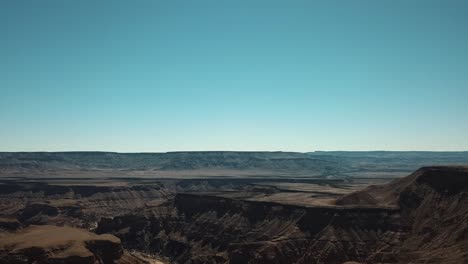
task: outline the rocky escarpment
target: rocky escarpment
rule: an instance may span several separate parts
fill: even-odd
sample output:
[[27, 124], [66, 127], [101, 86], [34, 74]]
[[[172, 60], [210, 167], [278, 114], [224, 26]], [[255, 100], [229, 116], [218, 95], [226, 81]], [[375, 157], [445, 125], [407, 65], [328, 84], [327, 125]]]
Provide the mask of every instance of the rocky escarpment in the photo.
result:
[[143, 212], [102, 220], [96, 231], [100, 233], [110, 232], [121, 238], [125, 246], [170, 257], [174, 263], [341, 263], [348, 261], [363, 263], [468, 263], [468, 169], [460, 167], [428, 167], [420, 170], [409, 176], [382, 186], [375, 186], [339, 199], [336, 206], [326, 207], [307, 207], [264, 202], [237, 200], [212, 195], [178, 194], [172, 204]]
[[326, 263], [340, 263], [350, 260], [363, 261], [379, 247], [382, 241], [391, 244], [399, 240], [401, 229], [399, 222], [399, 215], [394, 209], [368, 208], [304, 207], [265, 202], [244, 201], [206, 195], [186, 194], [178, 194], [175, 198], [172, 207], [161, 208], [157, 211], [152, 211], [145, 214], [120, 216], [112, 219], [102, 219], [96, 231], [100, 233], [112, 232], [121, 238], [125, 246], [170, 257], [176, 263], [311, 263], [319, 261]]
[[0, 217], [7, 218], [16, 218], [24, 225], [34, 224], [37, 225], [52, 224], [59, 225], [69, 225], [78, 227], [91, 228], [101, 217], [118, 215], [128, 213], [138, 209], [145, 208], [149, 205], [161, 203], [174, 196], [172, 192], [168, 190], [161, 184], [157, 183], [153, 183], [145, 185], [115, 186], [71, 185], [70, 186], [52, 185], [44, 183], [32, 183], [28, 182], [22, 183], [11, 183], [7, 182], [0, 185]]
[[[400, 209], [402, 223], [408, 228], [404, 239], [398, 244], [395, 250], [399, 252], [399, 260], [403, 263], [468, 263], [468, 220], [468, 167], [425, 167], [406, 177], [382, 186], [372, 186], [362, 191], [354, 193], [340, 199], [336, 202], [341, 205], [386, 206], [394, 206]], [[374, 255], [375, 260], [384, 254], [380, 252]]]
[[15, 233], [0, 234], [0, 263], [10, 264], [45, 263], [57, 263], [70, 264], [74, 263], [87, 264], [104, 263], [102, 264], [121, 263], [127, 263], [131, 259], [133, 263], [141, 263], [137, 259], [127, 255], [122, 258], [124, 251], [120, 241], [117, 237], [110, 235], [98, 235], [78, 229], [67, 227], [62, 227], [43, 225], [45, 226], [32, 226]]
[[[283, 204], [270, 201], [247, 199], [243, 192], [252, 192], [258, 185], [239, 182], [235, 184], [221, 180], [208, 184], [201, 180], [180, 181], [166, 180], [163, 185], [152, 181], [128, 181], [125, 186], [115, 185], [78, 186], [72, 185], [54, 185], [5, 180], [0, 186], [0, 241], [8, 241], [2, 237], [12, 233], [21, 234], [32, 225], [65, 225], [92, 229], [99, 234], [111, 233], [119, 238], [124, 248], [166, 257], [174, 263], [343, 263], [468, 263], [468, 169], [463, 167], [425, 167], [408, 176], [380, 186], [372, 186], [361, 191], [346, 195], [325, 206]], [[195, 190], [219, 190], [211, 193], [178, 193], [175, 197], [173, 192]], [[124, 254], [117, 261], [132, 263], [132, 257]], [[11, 257], [12, 246], [2, 252]], [[266, 193], [277, 189], [267, 189], [256, 194]], [[39, 255], [56, 256], [42, 251]], [[97, 228], [93, 224], [99, 220]]]

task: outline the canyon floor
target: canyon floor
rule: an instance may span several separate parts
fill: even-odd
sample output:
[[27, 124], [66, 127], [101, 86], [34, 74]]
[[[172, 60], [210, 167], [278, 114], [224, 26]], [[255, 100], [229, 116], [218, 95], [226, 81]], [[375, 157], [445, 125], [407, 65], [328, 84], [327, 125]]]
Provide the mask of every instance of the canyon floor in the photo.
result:
[[[279, 263], [468, 263], [468, 168], [463, 166], [427, 166], [397, 177], [370, 170], [363, 170], [364, 177], [340, 177], [292, 175], [286, 177], [282, 174], [245, 176], [241, 173], [229, 176], [225, 175], [157, 177], [128, 175], [89, 177], [90, 169], [82, 174], [46, 177], [42, 174], [25, 175], [39, 169], [49, 170], [52, 165], [71, 169], [68, 163], [47, 157], [46, 165], [41, 161], [26, 161], [22, 155], [13, 162], [3, 160], [5, 171], [19, 171], [15, 174], [5, 173], [0, 178], [0, 263]], [[300, 156], [293, 161], [280, 157], [281, 166], [308, 169], [308, 162], [325, 166], [322, 161], [317, 162], [315, 157], [310, 161]], [[274, 162], [254, 159], [251, 166], [269, 168]], [[190, 159], [180, 163], [194, 167], [198, 163]], [[376, 168], [375, 161], [362, 165]], [[231, 168], [240, 166], [231, 160]], [[214, 162], [204, 160], [204, 167]], [[347, 165], [341, 165], [342, 176]], [[339, 159], [335, 159], [336, 164], [344, 164]], [[327, 167], [321, 173], [331, 170]], [[219, 156], [215, 163], [219, 165]], [[392, 173], [402, 169], [398, 167]]]

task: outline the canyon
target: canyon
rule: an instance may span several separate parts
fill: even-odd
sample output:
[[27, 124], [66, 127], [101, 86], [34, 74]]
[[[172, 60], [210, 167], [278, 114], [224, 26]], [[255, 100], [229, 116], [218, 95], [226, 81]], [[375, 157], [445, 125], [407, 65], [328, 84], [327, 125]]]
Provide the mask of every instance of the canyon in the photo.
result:
[[[365, 177], [349, 177], [342, 174], [313, 176], [296, 175], [287, 177], [279, 173], [268, 176], [244, 176], [243, 172], [251, 170], [243, 168], [237, 175], [179, 176], [149, 177], [146, 173], [140, 177], [129, 175], [128, 170], [121, 175], [88, 177], [91, 169], [82, 174], [68, 172], [66, 176], [54, 175], [48, 178], [41, 175], [27, 176], [22, 168], [15, 174], [5, 173], [0, 179], [0, 263], [318, 263], [468, 263], [468, 168], [461, 165], [423, 167], [400, 177], [370, 177], [369, 170], [362, 170]], [[336, 157], [335, 163], [347, 168], [352, 166]], [[36, 167], [49, 167], [35, 160]], [[287, 161], [282, 164], [298, 164], [298, 161]], [[365, 166], [374, 166], [370, 160]], [[14, 167], [10, 161], [9, 172]], [[237, 166], [230, 162], [230, 169]]]

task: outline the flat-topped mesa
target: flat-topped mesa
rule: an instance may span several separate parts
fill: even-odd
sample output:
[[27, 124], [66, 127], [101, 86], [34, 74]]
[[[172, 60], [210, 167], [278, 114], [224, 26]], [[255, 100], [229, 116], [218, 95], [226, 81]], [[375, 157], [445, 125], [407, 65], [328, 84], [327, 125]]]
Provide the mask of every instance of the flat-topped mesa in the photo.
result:
[[347, 206], [351, 205], [356, 206], [380, 206], [401, 207], [405, 202], [405, 197], [410, 193], [423, 188], [427, 191], [431, 191], [436, 192], [442, 195], [453, 195], [468, 191], [468, 167], [460, 166], [431, 166], [421, 168], [406, 177], [394, 180], [388, 184], [377, 186], [370, 186], [361, 191], [355, 192], [337, 199], [336, 205]]
[[441, 193], [450, 194], [456, 194], [462, 192], [468, 191], [468, 167], [455, 167], [457, 166], [449, 167], [438, 166], [436, 167], [425, 167], [417, 171], [420, 173], [416, 178], [416, 182], [419, 184], [426, 184], [435, 190]]
[[182, 171], [185, 177], [188, 172], [199, 171], [200, 175], [206, 176], [212, 173], [216, 176], [220, 175], [242, 174], [246, 171], [256, 175], [261, 171], [268, 175], [279, 171], [293, 173], [306, 171], [310, 174], [319, 172], [328, 173], [339, 164], [332, 160], [325, 160], [310, 156], [306, 153], [288, 152], [250, 152], [216, 151], [214, 152], [179, 152], [157, 153], [124, 153], [102, 152], [34, 152], [0, 153], [0, 177], [22, 176], [26, 177], [35, 176], [77, 177], [82, 176], [93, 177], [106, 175], [111, 177], [120, 176], [136, 176], [173, 175], [170, 171]]

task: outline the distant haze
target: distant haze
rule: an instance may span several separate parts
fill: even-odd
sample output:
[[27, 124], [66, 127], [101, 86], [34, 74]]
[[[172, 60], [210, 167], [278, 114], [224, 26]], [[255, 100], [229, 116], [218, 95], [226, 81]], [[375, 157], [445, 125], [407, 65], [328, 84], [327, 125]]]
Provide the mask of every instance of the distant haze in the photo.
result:
[[468, 150], [468, 1], [438, 1], [426, 0], [404, 1], [278, 1], [274, 0], [226, 1], [213, 0], [199, 1], [160, 0], [154, 1], [83, 0], [77, 1], [44, 0], [40, 1], [0, 1], [0, 151], [32, 151], [95, 150], [129, 152], [155, 152], [185, 150], [273, 150], [294, 151], [333, 150]]

